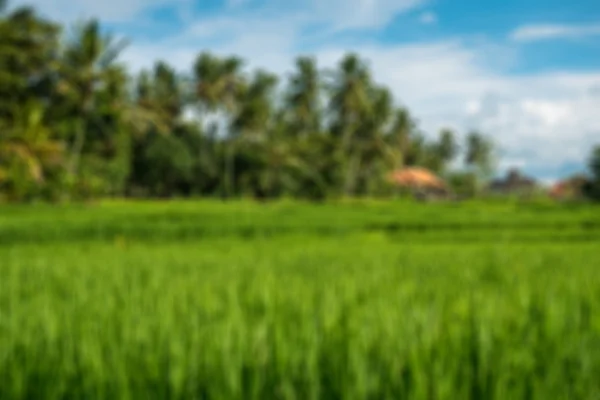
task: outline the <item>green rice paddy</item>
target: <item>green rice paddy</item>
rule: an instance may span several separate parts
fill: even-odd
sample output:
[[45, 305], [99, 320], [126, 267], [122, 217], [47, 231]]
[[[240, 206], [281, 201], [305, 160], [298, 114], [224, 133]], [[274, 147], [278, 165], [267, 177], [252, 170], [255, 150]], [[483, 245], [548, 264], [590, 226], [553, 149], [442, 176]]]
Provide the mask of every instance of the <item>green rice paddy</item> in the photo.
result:
[[401, 202], [355, 202], [318, 204], [187, 201], [164, 202], [114, 202], [74, 206], [5, 206], [0, 209], [0, 399], [600, 399], [600, 207], [509, 203], [421, 205]]

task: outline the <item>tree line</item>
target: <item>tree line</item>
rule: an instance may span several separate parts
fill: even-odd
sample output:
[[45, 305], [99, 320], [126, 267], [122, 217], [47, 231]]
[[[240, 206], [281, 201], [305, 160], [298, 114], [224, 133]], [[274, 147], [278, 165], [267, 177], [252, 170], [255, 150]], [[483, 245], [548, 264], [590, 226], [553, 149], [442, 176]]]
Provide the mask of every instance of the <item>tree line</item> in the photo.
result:
[[[84, 21], [69, 29], [38, 15], [32, 7], [22, 7], [11, 11], [0, 1], [0, 199], [11, 201], [49, 200], [54, 201], [116, 196], [149, 197], [195, 196], [275, 198], [285, 196], [310, 199], [321, 199], [334, 196], [388, 196], [396, 191], [387, 178], [390, 171], [406, 166], [423, 166], [445, 177], [458, 193], [473, 194], [493, 171], [494, 146], [490, 138], [476, 131], [465, 134], [464, 144], [457, 140], [458, 135], [450, 129], [442, 129], [434, 140], [427, 137], [406, 107], [398, 106], [389, 89], [375, 80], [366, 61], [353, 52], [343, 56], [334, 69], [322, 70], [313, 57], [301, 56], [295, 60], [293, 72], [283, 78], [264, 69], [248, 71], [243, 60], [235, 56], [219, 56], [205, 51], [199, 52], [187, 74], [179, 73], [165, 61], [157, 61], [153, 67], [132, 76], [118, 58], [128, 43], [103, 33], [97, 20]], [[588, 185], [590, 193], [600, 193], [598, 161], [591, 162], [597, 179]], [[466, 167], [452, 168], [460, 160]]]

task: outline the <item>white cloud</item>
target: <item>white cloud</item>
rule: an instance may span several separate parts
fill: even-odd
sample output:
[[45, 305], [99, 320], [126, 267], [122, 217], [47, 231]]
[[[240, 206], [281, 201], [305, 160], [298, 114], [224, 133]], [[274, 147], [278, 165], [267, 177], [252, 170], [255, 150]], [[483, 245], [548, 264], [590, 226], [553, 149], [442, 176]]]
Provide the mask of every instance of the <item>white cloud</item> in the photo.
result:
[[531, 117], [536, 118], [537, 123], [550, 129], [568, 121], [570, 116], [578, 111], [574, 110], [572, 102], [564, 101], [554, 102], [545, 100], [533, 99], [525, 99], [521, 104], [522, 110], [531, 116]]
[[133, 20], [141, 15], [146, 11], [150, 10], [156, 7], [167, 6], [176, 8], [185, 7], [193, 0], [31, 0], [27, 1], [23, 0], [17, 0], [11, 3], [15, 6], [26, 5], [32, 5], [43, 14], [64, 22], [71, 22], [77, 19], [84, 18], [97, 17], [103, 22], [124, 22]]
[[[287, 18], [295, 13], [299, 13], [310, 16], [312, 22], [327, 24], [331, 30], [356, 29], [373, 29], [380, 28], [386, 25], [398, 14], [412, 9], [422, 4], [427, 0], [301, 0], [293, 2], [286, 0], [268, 0], [265, 6], [261, 7], [258, 14], [264, 13], [263, 21], [268, 21], [270, 17]], [[70, 21], [77, 18], [94, 16], [100, 18], [104, 22], [120, 22], [131, 21], [143, 14], [143, 12], [158, 7], [167, 6], [173, 8], [181, 8], [188, 10], [192, 0], [46, 0], [16, 0], [13, 5], [17, 6], [27, 4], [35, 7], [44, 14], [62, 21]], [[227, 8], [235, 10], [252, 2], [252, 0], [223, 0]], [[245, 16], [241, 16], [238, 20], [242, 25]]]
[[419, 18], [419, 21], [424, 24], [429, 25], [437, 23], [438, 19], [437, 15], [435, 13], [431, 12], [426, 12], [422, 14], [421, 14]]
[[586, 25], [571, 25], [551, 24], [529, 25], [523, 26], [518, 28], [511, 33], [511, 38], [516, 41], [523, 42], [529, 42], [543, 40], [563, 38], [578, 38], [590, 36], [600, 35], [600, 23], [596, 24]]
[[331, 23], [336, 29], [365, 28], [376, 28], [385, 26], [398, 14], [410, 10], [423, 3], [423, 0], [330, 0], [326, 1], [318, 0], [310, 0], [310, 4], [309, 11], [314, 12], [314, 16], [321, 21]]
[[[549, 96], [536, 89], [536, 84], [542, 84], [556, 90], [557, 86], [553, 84], [555, 76], [542, 76], [532, 80], [533, 87], [519, 90], [509, 97], [490, 95], [487, 100], [480, 103], [478, 112], [470, 117], [470, 123], [485, 131], [493, 133], [507, 159], [527, 159], [527, 167], [536, 171], [557, 170], [562, 165], [581, 164], [587, 157], [591, 144], [600, 139], [600, 122], [597, 117], [597, 110], [600, 105], [600, 98], [595, 98], [576, 88], [560, 90], [560, 94]], [[600, 79], [600, 74], [587, 76], [589, 84], [597, 83]], [[515, 79], [514, 84], [525, 83], [522, 79]]]

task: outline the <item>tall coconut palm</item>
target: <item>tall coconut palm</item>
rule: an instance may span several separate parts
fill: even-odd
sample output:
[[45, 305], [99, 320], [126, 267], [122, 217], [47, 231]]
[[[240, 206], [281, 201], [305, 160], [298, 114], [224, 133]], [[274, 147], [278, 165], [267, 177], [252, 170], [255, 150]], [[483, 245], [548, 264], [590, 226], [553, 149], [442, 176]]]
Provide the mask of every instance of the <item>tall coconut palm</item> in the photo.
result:
[[193, 67], [194, 79], [195, 99], [203, 111], [213, 112], [220, 110], [224, 110], [230, 113], [234, 112], [237, 106], [238, 98], [240, 92], [243, 87], [244, 82], [241, 70], [244, 64], [240, 58], [236, 57], [219, 58], [208, 52], [202, 52], [196, 59]]
[[342, 139], [342, 148], [345, 149], [350, 146], [359, 124], [369, 105], [369, 89], [371, 86], [371, 77], [368, 68], [363, 60], [357, 55], [353, 53], [349, 53], [343, 57], [339, 63], [336, 71], [332, 71], [333, 80], [328, 87], [331, 93], [329, 105], [332, 121], [332, 132]]
[[446, 169], [449, 163], [456, 157], [458, 150], [458, 146], [453, 132], [449, 129], [441, 129], [438, 140], [433, 142], [425, 143], [424, 152], [422, 159], [422, 165], [437, 173], [443, 173]]
[[366, 63], [353, 53], [349, 53], [342, 58], [338, 65], [337, 70], [332, 72], [333, 80], [328, 86], [331, 95], [328, 107], [331, 119], [331, 132], [339, 141], [338, 151], [333, 155], [340, 167], [341, 176], [339, 178], [341, 185], [342, 192], [347, 194], [351, 187], [352, 177], [356, 168], [356, 157], [353, 153], [353, 149], [362, 120], [368, 111], [369, 103], [369, 90], [371, 86], [371, 76]]
[[258, 70], [254, 75], [246, 90], [245, 90], [241, 99], [239, 108], [232, 121], [232, 133], [236, 136], [240, 137], [244, 140], [260, 141], [266, 132], [268, 125], [271, 120], [273, 109], [273, 96], [278, 80], [277, 76], [263, 70]]
[[588, 166], [593, 178], [600, 183], [600, 145], [595, 145], [592, 150], [588, 160]]
[[170, 92], [163, 98], [157, 95], [155, 88], [157, 86], [155, 81], [157, 76], [161, 74], [156, 73], [157, 64], [153, 75], [147, 70], [142, 70], [135, 80], [134, 101], [121, 110], [125, 119], [130, 126], [135, 137], [141, 138], [150, 131], [155, 130], [162, 134], [168, 134], [172, 129], [173, 118], [169, 118], [168, 107], [163, 107], [164, 103], [176, 104], [180, 101], [182, 102], [186, 99], [173, 100], [173, 98], [178, 99], [177, 94]]
[[392, 124], [386, 136], [387, 151], [386, 153], [388, 163], [392, 169], [399, 169], [407, 162], [407, 158], [411, 142], [411, 135], [415, 127], [415, 123], [412, 119], [409, 112], [406, 108], [399, 108], [394, 112]]
[[[236, 112], [245, 86], [245, 82], [241, 72], [243, 61], [238, 57], [219, 58], [208, 52], [202, 52], [196, 59], [193, 66], [194, 96], [195, 102], [203, 113], [221, 111], [225, 116], [225, 120], [231, 120]], [[223, 188], [228, 196], [233, 196], [233, 162], [235, 150], [232, 145], [228, 145], [228, 154], [225, 158], [224, 172], [223, 176], [224, 180]]]
[[458, 154], [459, 148], [454, 132], [447, 128], [441, 130], [439, 136], [439, 140], [437, 146], [437, 151], [444, 164], [451, 162]]
[[[240, 101], [238, 109], [231, 122], [231, 130], [232, 136], [229, 145], [231, 149], [229, 167], [228, 171], [230, 179], [229, 184], [233, 185], [235, 182], [233, 159], [235, 155], [235, 150], [237, 146], [251, 143], [258, 143], [265, 142], [273, 115], [273, 101], [274, 91], [278, 82], [277, 76], [262, 70], [257, 70], [247, 87], [240, 97]], [[234, 188], [229, 188], [233, 192]]]
[[296, 70], [289, 78], [289, 85], [285, 99], [286, 112], [290, 127], [290, 131], [295, 135], [302, 135], [319, 132], [320, 126], [320, 115], [321, 109], [320, 104], [321, 84], [318, 70], [315, 58], [303, 56], [297, 58], [295, 62]]
[[84, 150], [87, 138], [94, 129], [98, 130], [98, 126], [93, 126], [93, 116], [97, 106], [97, 92], [106, 82], [109, 76], [114, 73], [113, 68], [117, 58], [121, 52], [127, 45], [127, 41], [114, 39], [111, 35], [102, 35], [100, 26], [97, 20], [88, 20], [76, 26], [65, 47], [61, 67], [61, 80], [58, 87], [65, 104], [66, 113], [65, 117], [73, 120], [73, 134], [69, 134], [70, 140], [70, 155], [69, 170], [72, 175], [76, 175], [81, 155]]
[[479, 132], [473, 131], [467, 135], [466, 140], [465, 164], [472, 169], [478, 179], [477, 180], [476, 190], [479, 191], [481, 187], [482, 180], [487, 178], [491, 175], [493, 168], [493, 144], [491, 140]]
[[183, 112], [184, 100], [182, 89], [175, 70], [164, 62], [159, 62], [155, 65], [154, 72], [153, 93], [155, 102], [164, 116], [164, 120], [170, 125], [174, 124]]
[[584, 187], [584, 191], [587, 196], [596, 201], [600, 201], [600, 145], [595, 145], [592, 150], [588, 160], [588, 167], [591, 175], [591, 179], [585, 183]]
[[388, 125], [392, 111], [392, 96], [389, 90], [384, 87], [375, 86], [369, 89], [369, 105], [356, 133], [351, 159], [352, 161], [346, 177], [346, 194], [355, 193], [358, 184], [362, 183], [362, 191], [372, 195], [384, 174], [385, 167], [384, 158], [386, 149], [385, 140], [385, 131]]
[[317, 166], [313, 164], [314, 160], [309, 156], [315, 153], [314, 143], [310, 141], [323, 136], [317, 135], [309, 135], [297, 137], [290, 137], [288, 130], [289, 127], [283, 116], [284, 110], [278, 110], [272, 118], [272, 122], [261, 136], [261, 140], [248, 143], [243, 148], [246, 157], [250, 158], [253, 162], [244, 175], [243, 179], [247, 185], [252, 185], [254, 193], [260, 197], [275, 197], [283, 195], [303, 195], [302, 190], [310, 186], [313, 192], [326, 193], [325, 183], [319, 173]]
[[152, 71], [143, 70], [138, 76], [136, 82], [134, 107], [131, 111], [129, 120], [134, 126], [138, 137], [149, 131], [154, 130], [162, 134], [167, 134], [173, 131], [180, 121], [186, 101], [186, 97], [182, 86], [182, 82], [173, 68], [164, 62], [159, 60], [154, 66]]
[[426, 164], [428, 152], [428, 144], [425, 137], [424, 133], [418, 130], [416, 130], [411, 133], [410, 139], [410, 143], [404, 157], [403, 166], [413, 166], [422, 165]]
[[12, 114], [17, 111], [33, 98], [41, 100], [47, 100], [48, 81], [51, 76], [56, 65], [56, 54], [60, 29], [58, 25], [38, 17], [33, 9], [28, 7], [21, 7], [8, 12], [5, 2], [0, 9], [0, 97], [0, 119], [13, 118]]
[[493, 146], [491, 140], [480, 133], [475, 131], [468, 134], [466, 138], [466, 146], [465, 163], [469, 166], [476, 167], [484, 171], [488, 171], [491, 167]]
[[[183, 176], [189, 173], [181, 173], [189, 168], [192, 149], [201, 138], [191, 138], [199, 135], [194, 127], [184, 121], [183, 116], [188, 94], [185, 89], [186, 82], [165, 61], [157, 61], [151, 71], [145, 69], [137, 76], [132, 113], [130, 117], [130, 124], [133, 131], [132, 162], [128, 188], [130, 193], [142, 190], [149, 190], [155, 194], [158, 186], [149, 181], [168, 172], [156, 170], [167, 169]], [[175, 184], [164, 186], [174, 188]], [[190, 143], [186, 143], [184, 139], [190, 139]], [[181, 165], [187, 165], [184, 169]]]

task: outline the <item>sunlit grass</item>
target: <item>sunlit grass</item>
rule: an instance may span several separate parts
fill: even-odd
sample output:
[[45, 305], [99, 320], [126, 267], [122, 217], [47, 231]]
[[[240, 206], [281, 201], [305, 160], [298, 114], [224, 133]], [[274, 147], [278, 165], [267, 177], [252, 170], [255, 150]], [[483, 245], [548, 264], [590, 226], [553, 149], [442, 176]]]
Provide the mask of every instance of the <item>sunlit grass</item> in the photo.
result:
[[[475, 399], [591, 399], [600, 397], [600, 244], [588, 238], [598, 235], [597, 208], [538, 210], [508, 206], [461, 205], [448, 212], [449, 206], [374, 204], [324, 205], [274, 204], [270, 205], [173, 202], [164, 204], [115, 204], [85, 207], [21, 209], [16, 213], [0, 211], [0, 290], [0, 398], [116, 398], [371, 399]], [[502, 237], [491, 228], [501, 226]]]

